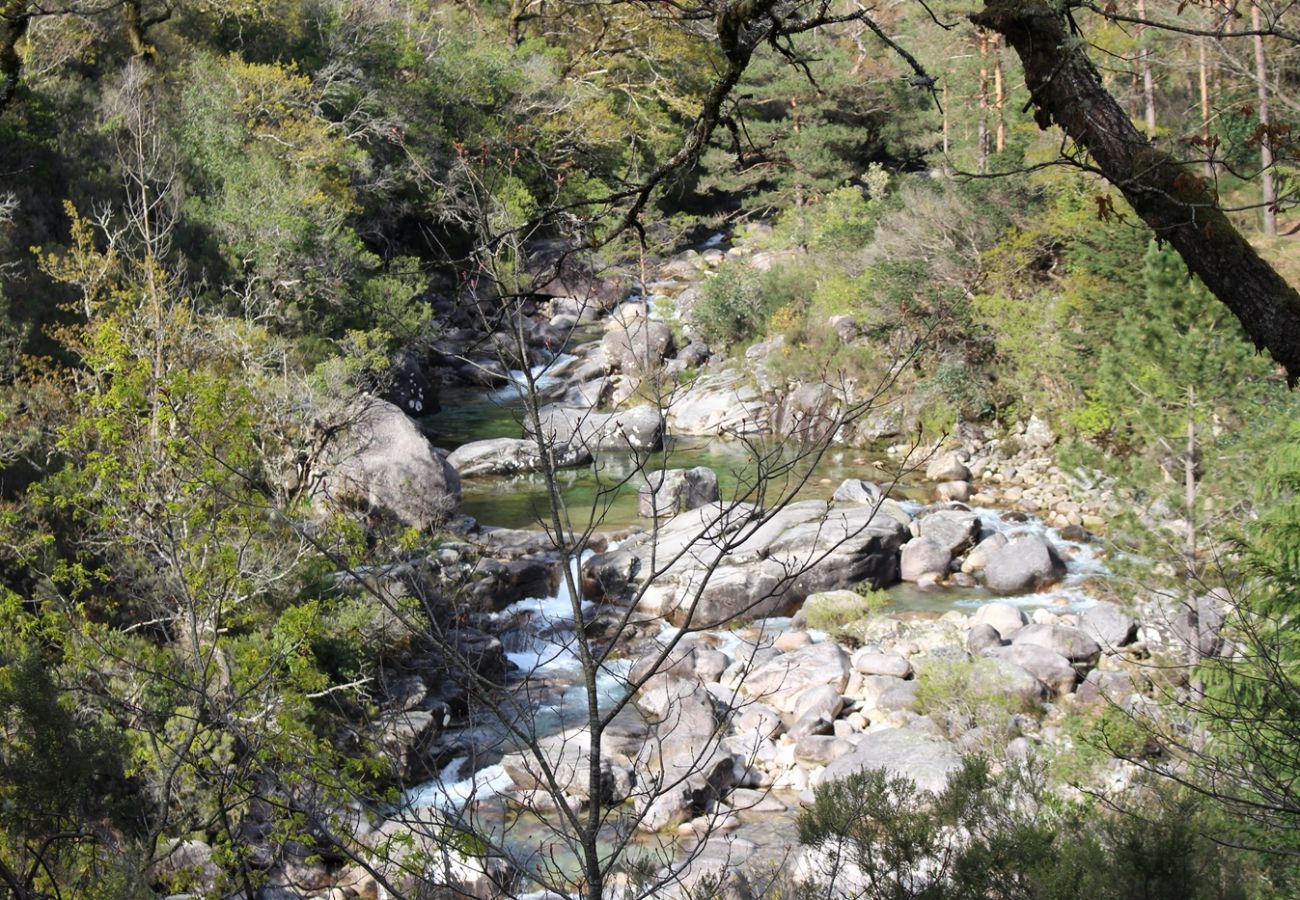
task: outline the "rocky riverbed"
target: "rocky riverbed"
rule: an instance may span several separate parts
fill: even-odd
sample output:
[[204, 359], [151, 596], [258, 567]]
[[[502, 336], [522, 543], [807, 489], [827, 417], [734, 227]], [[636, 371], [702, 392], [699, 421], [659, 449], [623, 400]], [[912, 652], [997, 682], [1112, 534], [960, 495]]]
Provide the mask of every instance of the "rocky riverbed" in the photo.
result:
[[[452, 514], [446, 539], [420, 572], [382, 573], [382, 579], [463, 585], [468, 606], [447, 638], [505, 700], [486, 711], [454, 677], [417, 673], [386, 691], [382, 744], [407, 786], [403, 803], [368, 824], [362, 846], [387, 847], [395, 838], [431, 850], [449, 825], [491, 836], [499, 854], [452, 853], [445, 877], [473, 896], [493, 896], [490, 884], [514, 870], [575, 874], [572, 848], [563, 847], [565, 810], [608, 809], [600, 838], [660, 872], [686, 867], [675, 890], [725, 870], [733, 896], [749, 896], [762, 872], [744, 873], [740, 860], [786, 860], [794, 871], [811, 871], [791, 841], [793, 816], [817, 785], [865, 768], [883, 768], [939, 790], [965, 753], [984, 752], [1005, 760], [1069, 750], [1068, 717], [1108, 703], [1126, 709], [1152, 702], [1145, 662], [1169, 655], [1187, 635], [1187, 621], [1144, 611], [1145, 622], [1105, 598], [1102, 532], [1122, 499], [1095, 473], [1063, 471], [1054, 461], [1051, 431], [1035, 418], [1001, 433], [964, 424], [929, 446], [888, 442], [911, 429], [902, 402], [825, 430], [857, 398], [816, 385], [772, 382], [764, 363], [772, 345], [757, 344], [740, 361], [717, 358], [689, 332], [689, 312], [700, 283], [728, 255], [765, 264], [759, 252], [713, 248], [667, 260], [653, 282], [628, 291], [609, 281], [562, 279], [517, 312], [513, 334], [454, 327], [370, 412], [380, 436], [340, 465], [331, 483], [417, 528]], [[579, 633], [603, 656], [595, 688], [603, 709], [618, 712], [592, 755]], [[534, 525], [549, 487], [543, 470], [556, 470], [571, 530], [562, 540]], [[381, 896], [382, 880], [356, 866], [330, 875], [331, 897]], [[1202, 598], [1196, 639], [1214, 642], [1217, 600]], [[794, 435], [817, 433], [828, 443], [807, 456]], [[379, 872], [400, 883], [402, 868], [377, 856]], [[1131, 774], [1117, 765], [1108, 775], [1117, 787]], [[441, 382], [442, 413], [428, 417]], [[859, 339], [851, 322], [842, 322], [845, 341]], [[598, 796], [591, 793], [593, 761], [600, 774]]]

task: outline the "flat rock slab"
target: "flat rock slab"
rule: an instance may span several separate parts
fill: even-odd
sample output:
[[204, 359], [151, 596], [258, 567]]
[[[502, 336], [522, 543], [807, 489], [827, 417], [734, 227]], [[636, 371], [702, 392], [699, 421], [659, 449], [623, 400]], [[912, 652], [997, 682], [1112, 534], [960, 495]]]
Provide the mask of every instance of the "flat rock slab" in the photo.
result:
[[[447, 462], [453, 466], [461, 476], [504, 475], [526, 473], [542, 470], [544, 461], [536, 441], [531, 439], [496, 438], [470, 442], [457, 448], [448, 455]], [[591, 453], [583, 447], [572, 449], [565, 445], [556, 445], [552, 450], [555, 466], [566, 467], [581, 465], [591, 461]]]
[[591, 558], [583, 567], [583, 593], [591, 599], [617, 597], [651, 582], [641, 603], [643, 611], [677, 620], [690, 616], [692, 625], [722, 624], [745, 618], [779, 614], [791, 610], [810, 594], [864, 583], [883, 588], [898, 579], [898, 551], [907, 535], [905, 527], [895, 519], [874, 514], [870, 507], [831, 508], [822, 500], [797, 502], [770, 514], [744, 504], [708, 504], [674, 517], [657, 530], [627, 540], [617, 550]]
[[873, 769], [883, 769], [888, 775], [908, 778], [923, 790], [938, 793], [946, 787], [949, 776], [961, 766], [961, 758], [956, 746], [949, 741], [908, 729], [893, 728], [869, 733], [862, 738], [854, 749], [831, 762], [822, 773], [819, 783], [828, 783], [842, 779], [856, 773]]

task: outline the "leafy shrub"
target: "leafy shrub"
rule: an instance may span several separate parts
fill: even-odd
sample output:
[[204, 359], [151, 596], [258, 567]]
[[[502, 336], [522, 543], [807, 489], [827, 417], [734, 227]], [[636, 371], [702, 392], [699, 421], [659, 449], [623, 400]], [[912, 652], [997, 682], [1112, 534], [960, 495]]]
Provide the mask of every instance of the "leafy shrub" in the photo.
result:
[[1076, 710], [1061, 721], [1060, 730], [1064, 741], [1051, 756], [1051, 767], [1054, 776], [1062, 782], [1073, 784], [1084, 783], [1093, 779], [1107, 763], [1118, 757], [1127, 758], [1138, 758], [1150, 734], [1138, 721], [1110, 703], [1104, 703], [1093, 709]]
[[789, 306], [798, 299], [803, 278], [797, 271], [780, 268], [764, 273], [744, 263], [730, 262], [719, 268], [715, 276], [705, 284], [691, 314], [693, 328], [712, 348], [725, 350], [752, 340], [765, 332], [770, 318], [779, 309]]
[[881, 613], [889, 603], [887, 593], [864, 586], [862, 591], [852, 590], [843, 590], [811, 595], [803, 607], [808, 627], [823, 631], [837, 639], [854, 642], [860, 639], [860, 635], [854, 625], [861, 625], [864, 621]]
[[1140, 807], [1123, 814], [1101, 804], [1066, 800], [1049, 791], [1040, 769], [1021, 765], [996, 776], [985, 759], [968, 758], [939, 795], [920, 790], [910, 780], [874, 769], [816, 787], [813, 804], [799, 812], [799, 842], [820, 851], [821, 879], [834, 884], [836, 891], [867, 900], [907, 897], [940, 900], [1001, 898], [1066, 899], [1089, 896], [1128, 900], [1166, 898], [1236, 898], [1276, 896], [1280, 883], [1241, 875], [1258, 866], [1250, 857], [1223, 848], [1216, 826], [1185, 793], [1154, 788], [1141, 791]]
[[763, 331], [767, 317], [761, 294], [761, 274], [747, 265], [729, 264], [721, 267], [715, 276], [704, 285], [699, 299], [692, 309], [692, 320], [696, 331], [712, 347], [725, 349], [749, 339]]
[[918, 668], [916, 704], [919, 713], [930, 715], [952, 738], [978, 727], [984, 734], [990, 751], [1002, 747], [1019, 733], [1018, 716], [1036, 712], [1034, 705], [1006, 688], [1003, 676], [992, 660], [979, 658], [959, 661], [929, 661]]

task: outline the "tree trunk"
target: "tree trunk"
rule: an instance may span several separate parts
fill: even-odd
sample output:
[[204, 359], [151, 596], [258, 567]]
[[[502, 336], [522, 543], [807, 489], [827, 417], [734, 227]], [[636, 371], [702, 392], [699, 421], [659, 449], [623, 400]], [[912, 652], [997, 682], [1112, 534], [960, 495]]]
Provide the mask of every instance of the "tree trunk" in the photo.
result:
[[988, 110], [989, 106], [989, 71], [987, 66], [988, 38], [984, 31], [980, 31], [978, 38], [978, 44], [981, 61], [979, 76], [979, 89], [978, 102], [979, 106], [978, 129], [978, 171], [983, 174], [986, 170], [989, 152]]
[[11, 12], [8, 6], [0, 7], [0, 67], [0, 113], [5, 109], [15, 94], [22, 68], [22, 60], [17, 50], [17, 45], [25, 35], [29, 24], [29, 18], [22, 10], [22, 4], [14, 4], [15, 9]]
[[1256, 2], [1251, 4], [1252, 29], [1256, 32], [1253, 38], [1254, 45], [1258, 96], [1258, 117], [1260, 126], [1261, 176], [1263, 207], [1263, 233], [1271, 237], [1276, 234], [1276, 193], [1273, 174], [1274, 159], [1271, 144], [1270, 122], [1268, 99], [1266, 55], [1262, 35], [1260, 8]]
[[942, 145], [943, 153], [946, 157], [950, 151], [950, 126], [948, 110], [948, 90], [946, 76], [942, 89]]
[[1200, 39], [1198, 49], [1199, 53], [1198, 60], [1200, 102], [1201, 122], [1201, 136], [1206, 155], [1206, 159], [1204, 164], [1207, 177], [1212, 179], [1215, 175], [1211, 138], [1210, 117], [1211, 113], [1209, 63], [1206, 39]]
[[[1148, 137], [1155, 135], [1156, 121], [1154, 82], [1149, 50], [1140, 43], [1145, 31], [1145, 26], [1138, 25], [1137, 30], [1140, 45], [1138, 53], [1142, 83], [1142, 90], [1146, 128]], [[1146, 9], [1145, 0], [1137, 0], [1137, 15], [1139, 19], [1146, 19]]]
[[994, 54], [994, 74], [995, 106], [997, 113], [995, 151], [1000, 154], [1005, 150], [1006, 136], [1006, 129], [1004, 113], [1005, 95], [1005, 86], [1002, 53], [1003, 43], [1002, 38], [999, 34], [995, 39], [993, 44]]
[[151, 17], [144, 14], [142, 0], [124, 0], [122, 7], [123, 21], [133, 58], [150, 64], [158, 58], [158, 47], [148, 35], [150, 29], [168, 20], [172, 14], [171, 3], [165, 3], [162, 10]]
[[1196, 567], [1197, 545], [1196, 522], [1196, 510], [1198, 475], [1198, 450], [1195, 423], [1195, 412], [1196, 396], [1194, 387], [1188, 386], [1186, 436], [1186, 444], [1184, 456], [1184, 509], [1186, 533], [1184, 551], [1185, 578], [1189, 584], [1195, 582], [1197, 572]]
[[1300, 293], [1286, 283], [1231, 224], [1205, 180], [1189, 166], [1152, 146], [1103, 87], [1097, 70], [1086, 54], [1086, 45], [1057, 5], [1041, 0], [988, 0], [983, 11], [971, 17], [976, 25], [1001, 33], [1021, 58], [1037, 124], [1044, 130], [1056, 124], [1090, 155], [1090, 161], [1123, 195], [1160, 240], [1169, 241], [1206, 286], [1235, 314], [1258, 347], [1267, 348], [1287, 372], [1292, 385], [1300, 375]]

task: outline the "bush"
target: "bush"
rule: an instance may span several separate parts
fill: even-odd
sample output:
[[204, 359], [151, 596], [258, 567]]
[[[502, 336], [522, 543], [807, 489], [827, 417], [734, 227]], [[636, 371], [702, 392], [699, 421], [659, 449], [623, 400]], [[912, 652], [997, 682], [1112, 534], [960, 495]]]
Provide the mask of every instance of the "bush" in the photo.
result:
[[918, 668], [916, 704], [918, 712], [929, 716], [952, 737], [969, 733], [977, 728], [985, 734], [985, 743], [991, 752], [1003, 747], [1021, 732], [1016, 717], [1036, 712], [1035, 705], [1006, 689], [1004, 678], [993, 661], [981, 658], [958, 661], [929, 661]]
[[[799, 842], [820, 851], [821, 878], [832, 884], [838, 895], [892, 900], [896, 898], [1070, 900], [1083, 896], [1121, 899], [1274, 897], [1281, 884], [1260, 878], [1254, 858], [1224, 848], [1214, 825], [1183, 792], [1138, 789], [1144, 800], [1134, 814], [1121, 814], [1101, 804], [1069, 801], [1048, 791], [1040, 770], [1020, 766], [996, 776], [986, 760], [970, 757], [938, 796], [918, 789], [911, 781], [872, 769], [816, 788], [812, 805], [799, 812]], [[1261, 884], [1256, 895], [1247, 892], [1250, 884]], [[1256, 877], [1244, 878], [1243, 868]]]
[[847, 590], [833, 591], [810, 596], [803, 608], [808, 627], [825, 632], [840, 641], [857, 642], [862, 638], [859, 630], [854, 627], [864, 624], [866, 620], [881, 613], [889, 601], [884, 591], [867, 588], [862, 591]]
[[693, 327], [702, 339], [714, 349], [726, 350], [754, 339], [766, 332], [769, 319], [779, 309], [790, 305], [798, 289], [788, 274], [779, 270], [763, 273], [746, 264], [731, 262], [720, 267], [715, 276], [705, 284], [691, 314]]

